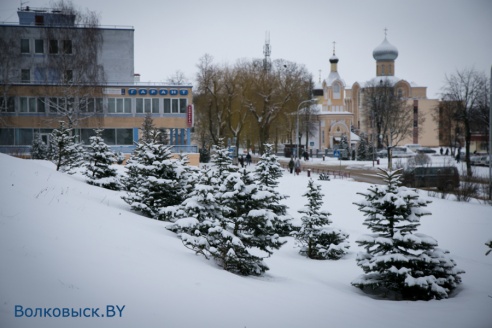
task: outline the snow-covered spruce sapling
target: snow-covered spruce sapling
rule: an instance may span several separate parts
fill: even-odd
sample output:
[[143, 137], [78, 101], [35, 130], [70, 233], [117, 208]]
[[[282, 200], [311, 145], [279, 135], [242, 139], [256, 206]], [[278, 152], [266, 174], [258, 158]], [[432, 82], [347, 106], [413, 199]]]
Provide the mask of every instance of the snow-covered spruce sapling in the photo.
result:
[[[169, 206], [174, 206], [180, 204], [185, 198], [184, 184], [180, 180], [183, 170], [180, 160], [173, 159], [171, 151], [172, 146], [168, 146], [151, 142], [140, 141], [125, 167], [127, 170], [127, 178], [123, 179], [123, 183], [128, 194], [122, 197], [133, 209], [140, 212], [149, 217], [161, 220], [169, 220], [168, 212], [161, 213], [159, 209]], [[153, 137], [157, 137], [157, 131]]]
[[43, 141], [38, 133], [36, 133], [33, 139], [31, 147], [31, 159], [38, 159], [43, 160], [48, 158], [48, 147], [44, 141]]
[[424, 209], [430, 201], [422, 200], [416, 190], [400, 186], [401, 170], [393, 171], [380, 170], [379, 176], [385, 180], [387, 185], [376, 185], [370, 186], [367, 192], [358, 194], [364, 196], [364, 200], [355, 204], [364, 215], [365, 219], [364, 224], [374, 233], [362, 236], [356, 242], [366, 250], [358, 254], [356, 260], [358, 265], [364, 270], [364, 274], [352, 281], [353, 285], [368, 293], [391, 299], [420, 300], [427, 300], [448, 298], [450, 293], [456, 288], [461, 281], [460, 274], [465, 272], [457, 268], [448, 251], [440, 249], [436, 240], [426, 235], [416, 232], [420, 222], [420, 217], [432, 214]]
[[259, 192], [257, 193], [262, 195], [264, 206], [276, 216], [275, 224], [276, 222], [276, 232], [281, 236], [288, 236], [294, 229], [291, 223], [292, 217], [287, 214], [288, 207], [280, 202], [288, 197], [287, 196], [280, 194], [277, 189], [278, 189], [279, 179], [282, 177], [283, 171], [280, 164], [277, 159], [277, 156], [273, 153], [271, 144], [265, 144], [264, 147], [265, 151], [259, 160], [254, 171]]
[[75, 138], [72, 134], [72, 129], [66, 128], [62, 120], [58, 129], [54, 129], [50, 135], [50, 140], [51, 152], [50, 157], [52, 161], [56, 166], [56, 170], [69, 173], [73, 173], [73, 169], [82, 166], [85, 149], [79, 144], [75, 143]]
[[[258, 191], [258, 186], [255, 182], [254, 175], [246, 169], [241, 169], [236, 172], [230, 173], [220, 185], [216, 193], [211, 195], [206, 193], [190, 202], [189, 206], [198, 205], [201, 209], [206, 210], [203, 205], [220, 208], [219, 212], [210, 213], [200, 217], [195, 210], [193, 216], [176, 221], [177, 229], [181, 230], [180, 236], [185, 246], [208, 258], [213, 258], [219, 266], [228, 271], [242, 275], [260, 275], [268, 269], [260, 254], [263, 253], [268, 257], [283, 244], [275, 230], [277, 217], [269, 209], [265, 208], [263, 193]], [[251, 254], [249, 250], [255, 248], [255, 254]], [[204, 187], [198, 188], [207, 191]], [[199, 203], [194, 202], [199, 199]]]
[[90, 137], [90, 143], [87, 148], [85, 166], [86, 170], [84, 173], [88, 178], [87, 182], [90, 184], [113, 190], [120, 190], [120, 184], [117, 178], [117, 170], [111, 167], [117, 160], [115, 153], [110, 149], [101, 136], [103, 129], [95, 129], [96, 136]]
[[308, 190], [303, 196], [307, 198], [308, 202], [304, 209], [297, 211], [304, 215], [301, 217], [302, 223], [300, 230], [292, 233], [301, 249], [299, 253], [313, 259], [331, 259], [335, 260], [339, 259], [346, 254], [349, 247], [348, 239], [348, 235], [342, 231], [328, 226], [332, 223], [329, 219], [330, 213], [326, 211], [321, 210], [323, 194], [321, 192], [321, 186], [316, 184], [311, 178], [308, 183]]

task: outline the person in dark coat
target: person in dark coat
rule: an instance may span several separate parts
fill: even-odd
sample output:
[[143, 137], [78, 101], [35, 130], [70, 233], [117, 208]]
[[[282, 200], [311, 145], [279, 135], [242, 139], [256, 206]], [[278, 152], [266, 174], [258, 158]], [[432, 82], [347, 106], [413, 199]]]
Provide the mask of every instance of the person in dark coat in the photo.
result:
[[245, 164], [243, 155], [241, 155], [239, 159], [239, 162], [242, 168], [244, 168], [244, 164]]
[[291, 175], [293, 172], [295, 164], [293, 159], [292, 156], [288, 164], [288, 165]]
[[250, 153], [248, 152], [246, 156], [246, 164], [249, 165], [251, 164], [251, 160], [252, 160]]

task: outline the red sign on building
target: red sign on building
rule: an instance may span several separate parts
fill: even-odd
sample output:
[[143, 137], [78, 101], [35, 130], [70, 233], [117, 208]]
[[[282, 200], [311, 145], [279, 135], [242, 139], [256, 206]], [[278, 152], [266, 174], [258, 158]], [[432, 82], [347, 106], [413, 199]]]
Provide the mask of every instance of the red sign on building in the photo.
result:
[[192, 105], [188, 105], [187, 110], [187, 123], [189, 127], [191, 127], [193, 123], [193, 118]]

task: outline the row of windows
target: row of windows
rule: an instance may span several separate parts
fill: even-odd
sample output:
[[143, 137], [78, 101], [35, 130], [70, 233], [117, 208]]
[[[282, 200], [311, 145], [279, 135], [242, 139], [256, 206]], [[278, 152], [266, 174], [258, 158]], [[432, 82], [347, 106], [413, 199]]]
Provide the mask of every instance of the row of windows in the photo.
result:
[[45, 54], [47, 49], [49, 54], [73, 54], [72, 40], [50, 40], [36, 39], [32, 40], [30, 39], [21, 39], [20, 49], [22, 54], [29, 54], [34, 52], [36, 54]]
[[[186, 113], [187, 105], [187, 98], [171, 99], [167, 98], [109, 98], [105, 99], [101, 98], [76, 98], [38, 97], [18, 97], [19, 104], [18, 107], [20, 113], [44, 113], [48, 111], [54, 113], [77, 108], [82, 112], [98, 112], [102, 113], [106, 104], [108, 113], [123, 114], [128, 114], [135, 113], [140, 114], [147, 113], [182, 114]], [[8, 97], [6, 101], [0, 97], [0, 111], [9, 112], [15, 112], [15, 97]]]
[[[31, 69], [21, 69], [21, 83], [31, 83], [31, 81], [39, 82], [43, 82], [47, 80], [52, 81], [60, 81], [60, 73], [55, 71], [50, 71], [48, 75], [44, 68], [36, 68], [34, 72], [34, 80], [32, 79], [31, 74]], [[73, 70], [65, 70], [62, 77], [64, 82], [73, 82]]]
[[[11, 128], [0, 128], [0, 145], [5, 146], [22, 146], [31, 145], [34, 138], [37, 134], [48, 146], [50, 141], [49, 139], [52, 129], [43, 129], [21, 128], [17, 129]], [[129, 128], [125, 129], [105, 129], [101, 135], [107, 145], [133, 145], [133, 129]], [[74, 131], [77, 142], [81, 142], [86, 145], [90, 145], [90, 137], [95, 135], [94, 129], [75, 129]]]

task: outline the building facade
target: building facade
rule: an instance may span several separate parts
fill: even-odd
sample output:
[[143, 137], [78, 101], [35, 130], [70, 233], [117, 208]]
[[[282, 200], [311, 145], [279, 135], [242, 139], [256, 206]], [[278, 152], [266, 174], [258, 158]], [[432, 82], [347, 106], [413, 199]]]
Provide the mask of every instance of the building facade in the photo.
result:
[[139, 138], [140, 129], [147, 113], [151, 114], [155, 127], [161, 130], [167, 143], [174, 145], [176, 152], [197, 152], [196, 147], [191, 145], [191, 131], [193, 123], [192, 84], [140, 83], [134, 71], [134, 27], [104, 27], [97, 25], [77, 24], [74, 15], [56, 10], [24, 7], [18, 10], [19, 24], [0, 23], [0, 56], [2, 62], [0, 76], [0, 152], [17, 154], [28, 154], [34, 137], [38, 134], [47, 144], [49, 133], [63, 121], [72, 128], [79, 141], [88, 144], [90, 136], [95, 135], [94, 129], [103, 128], [103, 139], [116, 151], [130, 154]]
[[364, 82], [355, 82], [348, 88], [338, 71], [339, 60], [334, 51], [330, 60], [330, 73], [323, 81], [319, 80], [314, 89], [314, 95], [317, 100], [319, 125], [318, 132], [310, 142], [310, 146], [323, 152], [327, 149], [337, 149], [342, 134], [346, 136], [353, 147], [359, 140], [358, 135], [362, 132], [373, 138], [377, 138], [364, 109], [364, 91], [371, 86], [384, 83], [390, 85], [399, 98], [404, 99], [407, 109], [413, 111], [413, 128], [412, 135], [400, 140], [399, 145], [410, 144], [420, 144], [424, 146], [435, 147], [439, 146], [439, 132], [433, 114], [439, 106], [439, 100], [427, 98], [427, 88], [405, 80], [395, 76], [398, 51], [385, 37], [382, 43], [373, 50], [373, 57], [376, 62], [376, 76], [368, 81]]

